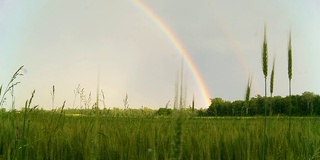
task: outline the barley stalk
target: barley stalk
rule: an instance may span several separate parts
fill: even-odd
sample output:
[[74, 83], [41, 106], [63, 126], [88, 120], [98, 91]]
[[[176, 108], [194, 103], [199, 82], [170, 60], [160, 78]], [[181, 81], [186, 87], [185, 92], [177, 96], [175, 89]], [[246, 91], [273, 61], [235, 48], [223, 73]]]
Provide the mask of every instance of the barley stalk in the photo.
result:
[[262, 55], [263, 67], [263, 71], [264, 77], [266, 80], [268, 73], [268, 54], [267, 43], [266, 32], [266, 28], [265, 26], [264, 33], [264, 37], [263, 48]]
[[[246, 92], [245, 101], [245, 115], [248, 116], [248, 110], [250, 97], [250, 93], [252, 81], [252, 77], [251, 76], [248, 80], [247, 88]], [[247, 142], [248, 144], [247, 139], [247, 124], [246, 120], [247, 122], [246, 118], [244, 121], [244, 125], [245, 139], [245, 159], [248, 159], [248, 146]]]
[[288, 53], [288, 70], [289, 86], [289, 101], [290, 99], [289, 108], [289, 121], [288, 138], [290, 144], [290, 140], [291, 126], [291, 110], [292, 106], [291, 101], [291, 89], [292, 73], [292, 54], [291, 37], [291, 32], [290, 30], [289, 36]]
[[184, 107], [184, 102], [183, 97], [184, 99], [183, 90], [183, 82], [184, 84], [183, 79], [183, 62], [182, 60], [181, 66], [181, 70], [180, 73], [181, 71], [180, 76], [180, 92], [179, 105], [179, 109], [185, 108]]
[[53, 84], [51, 96], [52, 96], [52, 110], [54, 110], [54, 106], [55, 92], [55, 86]]
[[178, 74], [179, 74], [177, 71], [177, 75], [175, 83], [175, 90], [174, 105], [174, 110], [178, 109], [178, 104], [179, 106], [178, 102], [179, 94], [179, 88], [178, 90], [179, 84], [179, 80], [178, 76], [179, 78]]
[[274, 56], [273, 62], [272, 71], [271, 71], [270, 86], [270, 90], [271, 98], [273, 96], [274, 86], [274, 80], [275, 66], [275, 62], [276, 58]]
[[[270, 83], [270, 91], [271, 99], [273, 97], [274, 85], [274, 79], [275, 67], [275, 63], [276, 57], [274, 57], [273, 62], [271, 74]], [[269, 115], [272, 115], [272, 106], [270, 105], [269, 111]]]
[[264, 111], [265, 109], [264, 118], [264, 135], [263, 152], [263, 159], [265, 159], [266, 149], [266, 105], [267, 91], [267, 87], [266, 82], [267, 84], [268, 67], [268, 51], [267, 46], [266, 29], [266, 25], [264, 28], [264, 38], [262, 54], [263, 71], [265, 83], [265, 94]]
[[247, 90], [246, 90], [245, 105], [245, 111], [246, 115], [245, 113], [246, 117], [248, 114], [248, 110], [250, 98], [250, 94], [252, 82], [252, 77], [248, 79]]
[[[288, 52], [288, 73], [289, 81], [293, 80], [292, 79], [292, 53], [291, 38], [291, 31], [289, 37]], [[291, 95], [291, 92], [290, 93]]]

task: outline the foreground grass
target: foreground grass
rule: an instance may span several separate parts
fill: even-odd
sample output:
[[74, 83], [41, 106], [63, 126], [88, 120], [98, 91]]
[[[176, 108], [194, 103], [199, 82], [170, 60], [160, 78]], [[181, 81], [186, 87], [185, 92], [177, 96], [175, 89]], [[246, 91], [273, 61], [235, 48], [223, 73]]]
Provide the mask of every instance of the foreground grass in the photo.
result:
[[[5, 113], [1, 115], [0, 130], [0, 159], [112, 159], [169, 159], [174, 156], [172, 152], [175, 119], [172, 117], [122, 117], [94, 116], [72, 116], [61, 113], [38, 111], [35, 110], [26, 114], [20, 113]], [[195, 118], [183, 116], [181, 128], [182, 138], [181, 159], [261, 159], [263, 153], [264, 117], [242, 118]], [[318, 150], [320, 146], [320, 118], [293, 118], [292, 120], [290, 144], [287, 137], [288, 125], [288, 119], [284, 117], [273, 117], [268, 119], [267, 132], [266, 159], [309, 159], [316, 158]], [[27, 121], [24, 129], [23, 126], [24, 117]]]

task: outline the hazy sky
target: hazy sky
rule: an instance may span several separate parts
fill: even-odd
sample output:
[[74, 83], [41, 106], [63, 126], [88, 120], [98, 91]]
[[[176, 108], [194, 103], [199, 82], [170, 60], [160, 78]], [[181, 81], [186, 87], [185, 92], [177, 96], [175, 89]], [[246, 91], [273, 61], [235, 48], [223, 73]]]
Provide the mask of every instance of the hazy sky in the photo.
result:
[[[100, 71], [99, 85], [105, 94], [107, 107], [123, 107], [123, 99], [127, 93], [129, 97], [130, 108], [148, 107], [153, 108], [164, 107], [168, 100], [173, 104], [175, 85], [178, 70], [183, 58], [175, 45], [146, 11], [139, 7], [135, 1], [125, 0], [60, 0], [50, 1], [46, 0], [38, 1], [0, 0], [0, 84], [6, 85], [12, 75], [21, 65], [25, 65], [24, 76], [18, 78], [21, 83], [15, 88], [16, 108], [21, 108], [25, 100], [30, 97], [32, 90], [36, 90], [34, 102], [44, 108], [51, 109], [51, 96], [52, 86], [55, 85], [56, 91], [55, 101], [56, 107], [60, 107], [65, 99], [68, 107], [72, 107], [75, 95], [74, 91], [80, 83], [87, 96], [91, 91], [95, 100], [98, 80], [98, 75]], [[276, 54], [276, 66], [274, 95], [286, 96], [288, 92], [287, 59], [287, 48], [290, 28], [292, 32], [293, 60], [293, 94], [300, 94], [305, 91], [311, 91], [319, 95], [320, 91], [319, 61], [320, 57], [320, 2], [316, 0], [201, 0], [196, 1], [176, 0], [145, 0], [141, 1], [152, 10], [172, 31], [181, 42], [189, 54], [201, 75], [212, 98], [220, 97], [226, 100], [244, 99], [246, 86], [249, 75], [253, 76], [252, 97], [258, 94], [263, 94], [264, 85], [261, 61], [261, 54], [263, 38], [263, 28], [266, 23], [269, 54], [269, 76], [271, 71], [272, 59]], [[207, 106], [193, 74], [190, 70], [189, 65], [185, 63], [184, 67], [187, 95], [187, 104], [191, 103], [193, 94], [197, 108], [206, 108]], [[6, 108], [12, 102], [9, 95]], [[77, 95], [75, 107], [79, 105], [79, 99]]]

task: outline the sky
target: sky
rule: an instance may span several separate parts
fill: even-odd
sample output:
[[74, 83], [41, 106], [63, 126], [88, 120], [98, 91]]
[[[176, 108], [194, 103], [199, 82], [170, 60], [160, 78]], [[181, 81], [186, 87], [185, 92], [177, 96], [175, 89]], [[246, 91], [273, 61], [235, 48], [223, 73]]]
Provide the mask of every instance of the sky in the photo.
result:
[[[98, 88], [104, 92], [106, 106], [99, 106], [110, 108], [123, 108], [123, 99], [128, 95], [129, 108], [137, 108], [146, 107], [156, 109], [165, 106], [169, 101], [169, 107], [173, 107], [173, 103], [175, 95], [175, 86], [181, 65], [183, 64], [183, 80], [187, 107], [195, 97], [195, 108], [208, 108], [208, 98], [215, 98], [220, 97], [225, 100], [231, 101], [244, 99], [248, 78], [252, 75], [252, 86], [251, 97], [264, 94], [264, 79], [262, 69], [262, 47], [265, 25], [267, 34], [269, 67], [268, 88], [273, 58], [276, 57], [275, 70], [274, 95], [287, 96], [288, 90], [287, 57], [289, 36], [290, 30], [292, 35], [293, 69], [292, 94], [300, 94], [307, 90], [320, 95], [320, 78], [318, 69], [320, 56], [320, 2], [316, 0], [241, 0], [237, 1], [229, 0], [203, 0], [195, 1], [177, 0], [173, 1], [167, 0], [95, 0], [57, 0], [53, 1], [45, 0], [40, 1], [0, 0], [0, 83], [5, 87], [13, 74], [20, 66], [25, 65], [22, 71], [23, 75], [16, 79], [21, 83], [14, 87], [15, 108], [20, 109], [26, 100], [30, 98], [32, 90], [36, 91], [33, 104], [45, 109], [59, 108], [65, 100], [67, 108], [78, 108], [82, 102], [76, 93], [77, 87], [84, 88], [84, 94], [87, 98], [91, 92], [92, 98], [91, 105], [95, 101]], [[9, 93], [4, 108], [11, 108], [11, 97]], [[55, 85], [54, 105], [52, 107], [52, 89]]]

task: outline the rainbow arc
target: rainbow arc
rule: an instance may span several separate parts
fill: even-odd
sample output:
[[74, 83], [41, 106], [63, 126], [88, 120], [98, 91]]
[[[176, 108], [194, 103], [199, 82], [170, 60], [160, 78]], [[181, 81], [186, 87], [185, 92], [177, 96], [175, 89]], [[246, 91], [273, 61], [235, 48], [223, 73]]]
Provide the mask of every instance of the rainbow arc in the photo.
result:
[[206, 103], [208, 107], [211, 104], [210, 99], [210, 95], [205, 83], [198, 69], [192, 60], [191, 56], [189, 54], [183, 45], [177, 37], [172, 31], [166, 23], [148, 6], [141, 1], [139, 0], [133, 0], [134, 4], [140, 8], [162, 31], [168, 38], [176, 48], [181, 55], [182, 55], [190, 69], [195, 78], [196, 81], [199, 86], [203, 99]]

